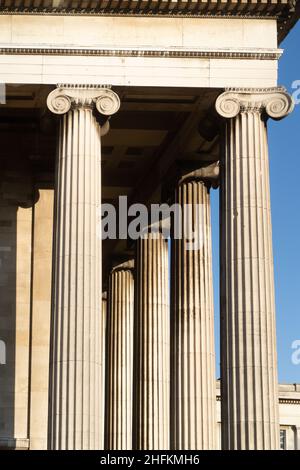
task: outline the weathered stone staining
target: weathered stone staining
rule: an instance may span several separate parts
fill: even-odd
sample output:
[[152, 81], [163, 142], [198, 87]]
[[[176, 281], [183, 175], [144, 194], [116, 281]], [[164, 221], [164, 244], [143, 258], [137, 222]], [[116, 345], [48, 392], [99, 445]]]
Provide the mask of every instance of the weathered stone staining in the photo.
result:
[[105, 441], [105, 448], [112, 450], [128, 450], [132, 449], [132, 415], [133, 375], [133, 333], [134, 311], [134, 274], [133, 276], [134, 263], [132, 259], [114, 267], [111, 271], [109, 278], [108, 305], [107, 320], [106, 371]]
[[277, 360], [276, 346], [274, 284], [271, 221], [268, 150], [266, 121], [268, 117], [281, 119], [291, 112], [293, 105], [291, 98], [282, 88], [265, 90], [228, 90], [217, 98], [216, 105], [217, 112], [226, 119], [224, 137], [224, 153], [221, 164], [221, 345], [222, 445], [224, 449], [277, 449], [279, 444]]
[[[205, 172], [201, 171], [188, 174], [180, 180], [175, 190], [175, 202], [180, 204], [183, 208], [182, 233], [182, 239], [172, 239], [171, 317], [171, 448], [180, 450], [187, 449], [214, 449], [216, 445], [215, 426], [215, 361], [213, 304], [212, 263], [210, 205], [209, 188], [211, 184], [211, 179], [216, 177], [215, 166], [204, 176]], [[188, 248], [188, 244], [197, 244]], [[190, 209], [190, 214], [185, 213]]]
[[57, 164], [56, 201], [56, 218], [54, 256], [53, 302], [52, 310], [50, 376], [49, 437], [49, 447], [53, 449], [98, 449], [102, 447], [101, 436], [101, 427], [100, 382], [102, 377], [100, 360], [101, 348], [100, 296], [101, 288], [101, 241], [97, 228], [98, 213], [101, 202], [101, 129], [94, 115], [95, 108], [106, 116], [118, 111], [119, 103], [118, 96], [108, 89], [70, 86], [61, 86], [48, 95], [47, 104], [52, 112], [61, 115]]
[[155, 233], [145, 233], [136, 243], [135, 311], [134, 342], [134, 362], [133, 445], [134, 449], [150, 450], [168, 449], [170, 432], [169, 420], [170, 390], [170, 326], [168, 242], [160, 232]]

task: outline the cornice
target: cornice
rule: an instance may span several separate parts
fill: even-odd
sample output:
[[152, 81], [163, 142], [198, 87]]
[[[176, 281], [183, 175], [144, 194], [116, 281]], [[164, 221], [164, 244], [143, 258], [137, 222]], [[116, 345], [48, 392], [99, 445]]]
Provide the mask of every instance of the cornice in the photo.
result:
[[[297, 405], [300, 405], [300, 399], [284, 398], [279, 398], [279, 404]], [[216, 401], [219, 402], [221, 401], [221, 396], [219, 395], [216, 396]]]
[[134, 9], [127, 11], [126, 10], [122, 11], [113, 8], [106, 10], [72, 8], [68, 9], [62, 9], [30, 8], [23, 8], [18, 7], [9, 9], [0, 7], [0, 15], [31, 15], [40, 16], [44, 15], [57, 16], [113, 16], [122, 17], [126, 16], [135, 17], [149, 17], [158, 18], [165, 17], [169, 18], [174, 17], [184, 17], [191, 18], [196, 17], [222, 19], [226, 18], [251, 19], [256, 19], [260, 18], [274, 20], [280, 18], [280, 13], [272, 15], [268, 14], [253, 14], [249, 13], [243, 14], [231, 14], [219, 12], [220, 13], [201, 13], [200, 11], [180, 10], [173, 10], [159, 11], [138, 9]]
[[35, 6], [35, 0], [27, 0], [26, 6], [17, 0], [0, 0], [0, 15], [41, 15], [64, 16], [126, 16], [159, 18], [164, 17], [182, 17], [191, 18], [195, 17], [208, 18], [269, 19], [278, 20], [278, 38], [280, 43], [300, 17], [300, 0], [267, 0], [263, 2], [255, 0], [244, 2], [233, 0], [222, 0], [222, 2], [214, 0], [198, 0], [194, 1], [182, 0], [119, 0], [115, 2], [108, 0], [74, 0], [41, 0], [39, 7]]
[[192, 2], [185, 0], [118, 0], [116, 3], [109, 0], [90, 0], [87, 2], [84, 0], [40, 0], [38, 7], [34, 0], [27, 0], [26, 5], [16, 0], [5, 0], [0, 2], [0, 9], [2, 14], [42, 14], [71, 15], [132, 15], [159, 16], [164, 15], [181, 16], [186, 15], [208, 17], [238, 17], [243, 18], [248, 17], [252, 18], [263, 17], [277, 17], [286, 15], [295, 9], [295, 0], [266, 0], [263, 2], [257, 2], [257, 0], [249, 0], [246, 2], [242, 2], [234, 0], [222, 0], [222, 2], [214, 0], [197, 0]]
[[57, 55], [70, 56], [95, 56], [138, 57], [151, 57], [174, 58], [190, 58], [213, 59], [232, 59], [265, 60], [278, 60], [282, 54], [282, 49], [240, 50], [221, 49], [209, 50], [173, 49], [172, 48], [164, 49], [118, 48], [67, 48], [61, 47], [57, 48], [53, 47], [8, 47], [0, 45], [0, 55], [49, 55], [53, 56]]

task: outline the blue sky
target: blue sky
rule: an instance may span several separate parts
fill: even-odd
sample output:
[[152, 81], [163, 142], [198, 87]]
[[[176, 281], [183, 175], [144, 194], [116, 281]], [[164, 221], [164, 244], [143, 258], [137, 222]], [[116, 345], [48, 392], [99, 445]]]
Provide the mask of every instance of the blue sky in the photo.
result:
[[[293, 114], [279, 122], [268, 121], [269, 134], [270, 170], [274, 258], [276, 297], [278, 360], [279, 381], [283, 383], [300, 383], [300, 365], [293, 365], [291, 358], [293, 351], [291, 347], [292, 342], [300, 339], [300, 177], [300, 103], [295, 108]], [[292, 83], [296, 80], [300, 80], [300, 21], [292, 31], [280, 46], [285, 51], [279, 62], [279, 77], [278, 84], [286, 87], [289, 92], [293, 94]], [[217, 373], [219, 377], [219, 259], [219, 219], [218, 210], [219, 196], [218, 191], [212, 191], [212, 212], [214, 263], [214, 278], [216, 323]]]

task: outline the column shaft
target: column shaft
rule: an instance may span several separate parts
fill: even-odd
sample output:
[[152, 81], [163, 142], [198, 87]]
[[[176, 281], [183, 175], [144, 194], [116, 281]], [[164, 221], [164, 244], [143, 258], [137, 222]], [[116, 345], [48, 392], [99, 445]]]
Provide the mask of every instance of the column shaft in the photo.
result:
[[107, 292], [103, 292], [102, 297], [102, 306], [100, 320], [100, 359], [101, 369], [100, 392], [99, 396], [100, 412], [100, 418], [101, 428], [100, 426], [101, 441], [104, 447], [105, 425], [105, 403], [106, 395], [105, 386], [106, 364], [106, 347], [107, 325]]
[[[215, 448], [215, 411], [216, 393], [214, 339], [212, 272], [212, 258], [210, 204], [209, 190], [203, 181], [195, 179], [183, 181], [176, 189], [175, 202], [181, 205], [183, 216], [182, 224], [189, 230], [183, 233], [182, 239], [172, 239], [172, 275], [171, 332], [171, 449], [210, 449]], [[195, 246], [189, 245], [191, 241], [191, 229], [195, 234]]]
[[298, 426], [296, 426], [295, 429], [295, 450], [300, 450], [300, 427]]
[[108, 304], [107, 333], [106, 388], [106, 399], [105, 438], [105, 448], [111, 450], [130, 450], [132, 447], [132, 409], [133, 405], [132, 401], [133, 385], [133, 329], [134, 307], [134, 278], [132, 269], [133, 265], [127, 266], [128, 262], [113, 269], [110, 275], [109, 281]]
[[101, 267], [101, 239], [97, 235], [97, 211], [100, 207], [101, 200], [100, 145], [100, 128], [93, 114], [92, 108], [81, 107], [70, 110], [61, 118], [57, 167], [56, 206], [56, 221], [54, 255], [54, 274], [50, 387], [49, 446], [54, 449], [96, 449], [101, 447], [100, 436], [99, 390], [100, 374], [100, 345], [99, 341], [100, 323]]
[[143, 450], [164, 449], [169, 449], [169, 414], [170, 400], [169, 396], [170, 378], [170, 343], [169, 298], [168, 243], [160, 233], [148, 233], [137, 241], [136, 252], [135, 318], [134, 343], [134, 448]]
[[99, 225], [101, 198], [101, 133], [108, 129], [108, 124], [100, 127], [96, 119], [96, 111], [107, 117], [112, 115], [119, 109], [120, 103], [118, 96], [110, 89], [100, 87], [74, 86], [65, 85], [57, 88], [48, 95], [47, 102], [48, 107], [53, 113], [61, 115], [58, 148], [55, 205], [55, 223], [50, 356], [49, 411], [49, 440], [48, 444], [51, 449], [103, 449], [100, 397], [101, 365], [101, 261], [101, 229]]
[[279, 446], [277, 359], [276, 348], [274, 287], [268, 156], [266, 124], [260, 112], [251, 110], [242, 112], [227, 122], [225, 141], [226, 148], [222, 168], [221, 207], [221, 351], [222, 383], [222, 444], [224, 449], [275, 449]]

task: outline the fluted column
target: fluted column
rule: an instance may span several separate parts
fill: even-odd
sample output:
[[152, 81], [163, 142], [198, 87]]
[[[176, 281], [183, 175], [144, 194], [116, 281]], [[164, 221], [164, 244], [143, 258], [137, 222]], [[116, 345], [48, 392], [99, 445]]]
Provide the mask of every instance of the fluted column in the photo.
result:
[[100, 127], [95, 116], [96, 111], [104, 117], [112, 114], [119, 109], [119, 99], [111, 89], [62, 86], [49, 94], [47, 102], [49, 108], [53, 113], [61, 114], [58, 149], [57, 165], [53, 286], [50, 363], [49, 443], [50, 449], [98, 449], [104, 446], [101, 440], [101, 413], [99, 400], [100, 392], [101, 370], [100, 314], [101, 310], [101, 238], [98, 223], [101, 200], [101, 132], [108, 126]]
[[105, 378], [106, 370], [105, 372], [106, 364], [106, 342], [107, 320], [107, 293], [106, 291], [102, 293], [102, 307], [100, 315], [100, 364], [101, 368], [100, 373], [101, 373], [100, 386], [99, 400], [100, 412], [100, 437], [104, 448], [104, 438], [105, 416], [105, 393], [106, 395], [105, 386]]
[[105, 424], [105, 448], [111, 450], [128, 450], [132, 448], [132, 411], [133, 405], [132, 401], [133, 387], [133, 331], [134, 309], [134, 279], [133, 270], [134, 264], [132, 260], [112, 268], [109, 278], [108, 305], [107, 327], [106, 390], [106, 402], [105, 407], [106, 411]]
[[198, 170], [180, 180], [175, 192], [175, 202], [182, 207], [182, 238], [172, 239], [172, 270], [171, 289], [172, 293], [171, 314], [171, 449], [213, 449], [216, 445], [215, 440], [216, 416], [215, 418], [216, 394], [214, 336], [211, 228], [210, 201], [209, 189], [210, 185], [210, 178], [214, 179], [218, 172], [218, 166], [213, 166], [208, 169]]
[[224, 92], [217, 100], [216, 109], [222, 117], [227, 118], [224, 137], [224, 154], [222, 158], [221, 203], [221, 353], [222, 445], [224, 449], [277, 449], [279, 444], [277, 358], [276, 347], [274, 286], [268, 152], [266, 121], [268, 116], [278, 120], [288, 114], [292, 108], [290, 96], [281, 89], [256, 91], [246, 90]]
[[169, 395], [170, 379], [170, 343], [169, 298], [168, 243], [160, 233], [147, 233], [137, 240], [136, 250], [135, 316], [134, 327], [134, 414], [133, 445], [135, 449], [149, 450], [169, 448], [169, 415], [170, 399]]
[[295, 439], [296, 441], [295, 450], [300, 450], [300, 427], [298, 426], [296, 426], [295, 429]]

